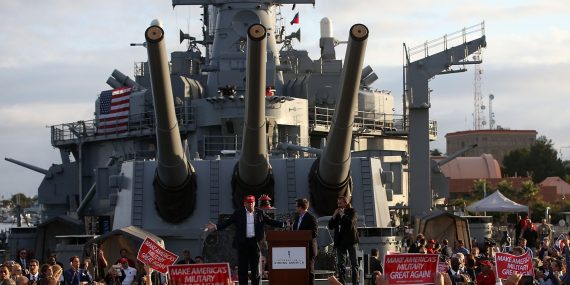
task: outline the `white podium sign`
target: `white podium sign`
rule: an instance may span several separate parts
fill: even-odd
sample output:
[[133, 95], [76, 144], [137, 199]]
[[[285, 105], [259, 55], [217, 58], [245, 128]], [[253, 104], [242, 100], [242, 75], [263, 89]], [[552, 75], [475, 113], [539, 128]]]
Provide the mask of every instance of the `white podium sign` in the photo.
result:
[[272, 247], [272, 269], [306, 269], [306, 247]]

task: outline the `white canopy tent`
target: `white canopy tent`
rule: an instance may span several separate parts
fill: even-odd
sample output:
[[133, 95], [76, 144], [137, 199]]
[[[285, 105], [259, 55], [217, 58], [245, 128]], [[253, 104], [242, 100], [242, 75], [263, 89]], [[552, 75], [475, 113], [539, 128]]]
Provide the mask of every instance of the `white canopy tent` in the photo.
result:
[[528, 212], [529, 210], [528, 206], [522, 205], [515, 202], [505, 197], [500, 191], [497, 191], [492, 194], [479, 201], [475, 202], [465, 208], [470, 212]]

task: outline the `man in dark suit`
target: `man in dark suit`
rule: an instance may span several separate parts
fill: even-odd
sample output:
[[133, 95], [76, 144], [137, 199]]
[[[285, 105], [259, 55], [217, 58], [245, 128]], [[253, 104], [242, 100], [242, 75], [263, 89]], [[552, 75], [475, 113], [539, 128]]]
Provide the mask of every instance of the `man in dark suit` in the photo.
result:
[[451, 285], [455, 285], [458, 283], [465, 283], [471, 281], [468, 274], [462, 269], [461, 268], [461, 262], [459, 258], [457, 257], [452, 257], [450, 263], [450, 268], [446, 271], [449, 276], [451, 280]]
[[72, 267], [64, 271], [63, 274], [65, 285], [73, 285], [86, 284], [91, 282], [90, 276], [88, 276], [84, 270], [80, 268], [80, 260], [78, 256], [72, 256], [70, 259], [70, 266]]
[[334, 247], [336, 248], [337, 258], [337, 267], [340, 283], [345, 284], [346, 271], [345, 268], [345, 260], [348, 252], [351, 264], [352, 284], [358, 284], [358, 270], [359, 268], [356, 257], [356, 245], [359, 241], [357, 229], [357, 218], [356, 211], [349, 206], [349, 197], [339, 197], [337, 200], [337, 205], [338, 207], [333, 214], [332, 218], [329, 220], [328, 227], [330, 230], [334, 230]]
[[20, 249], [18, 253], [18, 258], [14, 259], [16, 263], [21, 265], [23, 274], [27, 274], [29, 268], [29, 264], [28, 253], [26, 249]]
[[30, 259], [29, 262], [29, 274], [25, 276], [29, 279], [29, 284], [32, 285], [40, 284], [39, 283], [40, 279], [39, 268], [39, 261], [35, 259]]
[[251, 284], [256, 285], [260, 284], [260, 274], [259, 270], [260, 250], [258, 243], [265, 238], [264, 225], [268, 224], [272, 226], [282, 228], [287, 227], [285, 223], [271, 219], [267, 214], [260, 210], [255, 208], [255, 197], [251, 195], [245, 197], [244, 202], [244, 208], [237, 209], [228, 220], [222, 221], [217, 224], [210, 223], [205, 226], [209, 230], [215, 229], [221, 230], [233, 224], [236, 226], [236, 233], [234, 237], [233, 245], [238, 251], [238, 268], [239, 284], [245, 285], [248, 284], [248, 265], [251, 272]]
[[378, 274], [383, 272], [382, 262], [379, 259], [379, 254], [378, 249], [374, 248], [372, 249], [371, 250], [370, 259], [369, 268], [370, 266], [370, 271], [372, 278], [372, 283], [374, 283], [374, 279], [375, 281]]
[[191, 254], [189, 249], [184, 249], [183, 252], [183, 257], [179, 262], [178, 260], [177, 264], [195, 264], [196, 262], [192, 259]]
[[297, 215], [294, 221], [293, 226], [293, 230], [310, 230], [312, 233], [312, 239], [308, 257], [310, 274], [309, 284], [313, 285], [314, 281], [314, 268], [315, 258], [317, 254], [317, 223], [316, 218], [312, 214], [308, 212], [309, 205], [309, 201], [304, 198], [296, 200], [296, 211]]

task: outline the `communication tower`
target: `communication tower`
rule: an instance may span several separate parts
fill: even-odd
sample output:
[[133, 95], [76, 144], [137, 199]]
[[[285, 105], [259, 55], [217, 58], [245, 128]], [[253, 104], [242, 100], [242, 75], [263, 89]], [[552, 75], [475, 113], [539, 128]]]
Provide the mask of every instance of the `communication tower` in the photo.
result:
[[489, 129], [491, 129], [491, 130], [495, 128], [495, 122], [494, 117], [495, 115], [493, 111], [492, 110], [492, 101], [494, 100], [495, 96], [492, 94], [490, 94], [489, 97]]
[[[474, 98], [473, 121], [473, 129], [478, 130], [482, 129], [486, 124], [484, 113], [486, 107], [483, 103], [483, 98], [481, 92], [481, 76], [482, 72], [480, 64], [476, 64], [474, 70]], [[481, 55], [480, 51], [474, 55], [473, 58], [474, 61], [481, 61]]]

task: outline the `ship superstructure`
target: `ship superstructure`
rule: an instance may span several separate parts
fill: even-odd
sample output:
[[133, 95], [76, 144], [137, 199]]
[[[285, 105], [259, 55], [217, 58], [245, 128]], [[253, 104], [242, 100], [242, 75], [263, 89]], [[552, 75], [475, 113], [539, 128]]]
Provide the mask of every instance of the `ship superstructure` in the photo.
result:
[[[203, 7], [204, 25], [202, 39], [181, 33], [181, 39], [188, 41], [188, 50], [174, 52], [167, 58], [163, 41], [164, 33], [160, 24], [155, 22], [144, 32], [149, 61], [137, 64], [134, 80], [115, 69], [107, 82], [112, 89], [103, 91], [96, 101], [94, 119], [51, 126], [51, 142], [61, 153], [62, 162], [40, 171], [46, 175], [38, 190], [39, 202], [44, 206], [44, 222], [63, 217], [85, 226], [88, 234], [101, 234], [116, 229], [134, 225], [163, 238], [168, 249], [179, 253], [184, 247], [200, 253], [204, 238], [203, 225], [233, 211], [247, 194], [271, 196], [276, 214], [285, 215], [294, 212], [294, 198], [310, 197], [312, 210], [323, 218], [333, 213], [338, 195], [349, 195], [360, 216], [361, 227], [380, 228], [395, 226], [408, 211], [409, 187], [408, 123], [405, 117], [394, 113], [394, 98], [390, 92], [376, 90], [370, 86], [379, 78], [369, 66], [364, 66], [363, 60], [369, 30], [363, 25], [353, 25], [344, 59], [338, 59], [334, 48], [340, 43], [332, 33], [331, 19], [321, 20], [320, 59], [311, 59], [307, 51], [294, 49], [292, 42], [300, 36], [299, 31], [285, 36], [284, 27], [277, 26], [277, 9], [284, 5], [314, 4], [314, 0], [280, 0], [269, 3], [261, 0], [173, 0], [172, 5], [198, 5]], [[246, 32], [255, 23], [265, 28], [260, 34], [261, 46], [250, 44]], [[436, 137], [436, 123], [427, 119], [428, 136], [418, 138], [427, 141]], [[409, 98], [410, 108], [424, 108], [413, 96]], [[46, 252], [51, 244], [36, 244], [36, 252]], [[410, 120], [416, 114], [409, 111]]]

